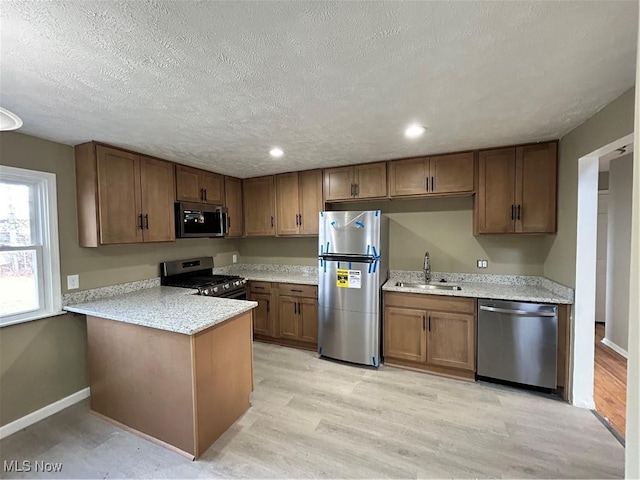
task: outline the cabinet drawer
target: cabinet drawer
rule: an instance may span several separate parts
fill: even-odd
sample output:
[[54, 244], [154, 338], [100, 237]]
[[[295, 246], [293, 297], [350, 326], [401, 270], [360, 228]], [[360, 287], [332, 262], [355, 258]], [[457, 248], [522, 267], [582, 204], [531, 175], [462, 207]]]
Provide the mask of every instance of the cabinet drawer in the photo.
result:
[[317, 286], [311, 285], [288, 284], [280, 283], [278, 288], [279, 290], [279, 294], [282, 295], [300, 297], [308, 297], [317, 298]]
[[253, 293], [270, 293], [271, 291], [271, 283], [267, 282], [251, 281], [250, 284], [249, 290]]
[[390, 306], [442, 311], [450, 312], [471, 313], [475, 313], [475, 299], [464, 297], [456, 297], [433, 295], [408, 293], [386, 292], [384, 295], [385, 306]]

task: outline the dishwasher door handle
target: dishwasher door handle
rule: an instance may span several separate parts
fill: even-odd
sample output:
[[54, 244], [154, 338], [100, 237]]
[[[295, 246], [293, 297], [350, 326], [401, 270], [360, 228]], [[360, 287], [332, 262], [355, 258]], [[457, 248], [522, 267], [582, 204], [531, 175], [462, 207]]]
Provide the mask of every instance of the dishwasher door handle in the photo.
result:
[[521, 316], [540, 317], [556, 317], [558, 312], [550, 312], [546, 311], [540, 312], [519, 310], [505, 309], [496, 307], [484, 306], [479, 306], [480, 310], [492, 312], [509, 314]]

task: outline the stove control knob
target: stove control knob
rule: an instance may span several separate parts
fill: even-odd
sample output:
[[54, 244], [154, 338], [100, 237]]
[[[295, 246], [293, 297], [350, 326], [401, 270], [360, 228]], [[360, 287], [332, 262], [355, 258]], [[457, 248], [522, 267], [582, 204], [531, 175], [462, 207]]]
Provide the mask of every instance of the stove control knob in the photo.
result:
[[218, 287], [213, 287], [213, 293], [217, 293], [218, 291]]
[[226, 284], [223, 286], [224, 290], [228, 290], [230, 288], [229, 284]]
[[243, 284], [241, 285], [245, 285], [247, 282], [247, 280], [246, 279], [242, 279], [241, 283]]
[[234, 286], [240, 286], [241, 282], [239, 281], [234, 281]]
[[210, 294], [210, 290], [207, 288], [206, 288], [202, 290], [202, 294], [206, 296], [208, 296]]

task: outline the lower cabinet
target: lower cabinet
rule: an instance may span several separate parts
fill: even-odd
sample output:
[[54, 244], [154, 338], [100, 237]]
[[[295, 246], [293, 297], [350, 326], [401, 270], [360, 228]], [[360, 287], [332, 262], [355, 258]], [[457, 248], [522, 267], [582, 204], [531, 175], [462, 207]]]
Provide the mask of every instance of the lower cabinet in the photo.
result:
[[473, 379], [475, 375], [475, 334], [476, 316], [474, 299], [469, 298], [387, 292], [384, 297], [385, 306], [383, 323], [384, 327], [383, 345], [384, 363], [451, 376]]
[[315, 350], [317, 346], [318, 318], [317, 297], [317, 286], [251, 281], [249, 287], [249, 299], [258, 302], [258, 308], [254, 310], [254, 339], [289, 346]]

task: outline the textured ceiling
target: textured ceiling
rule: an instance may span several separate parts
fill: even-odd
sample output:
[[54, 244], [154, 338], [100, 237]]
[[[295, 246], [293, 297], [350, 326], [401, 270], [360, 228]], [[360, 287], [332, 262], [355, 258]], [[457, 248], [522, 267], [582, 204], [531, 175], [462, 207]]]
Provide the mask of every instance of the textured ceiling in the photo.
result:
[[[109, 1], [15, 2], [2, 0], [0, 104], [25, 120], [21, 132], [73, 145], [92, 139], [241, 177], [555, 138], [569, 131], [634, 84], [638, 9], [637, 1], [571, 2], [274, 2]], [[425, 136], [412, 141], [403, 138], [403, 129], [412, 121], [428, 127]], [[284, 157], [272, 160], [267, 151], [276, 144], [286, 151]]]

